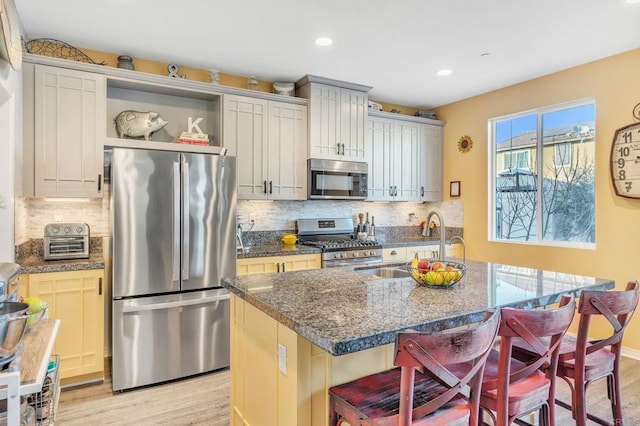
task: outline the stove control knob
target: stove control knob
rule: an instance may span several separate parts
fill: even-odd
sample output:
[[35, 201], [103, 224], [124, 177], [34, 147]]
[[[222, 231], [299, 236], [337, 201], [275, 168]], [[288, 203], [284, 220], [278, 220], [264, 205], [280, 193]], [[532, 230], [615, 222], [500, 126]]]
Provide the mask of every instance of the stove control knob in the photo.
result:
[[340, 253], [340, 257], [343, 258], [347, 257], [346, 256], [346, 254], [344, 253]]
[[369, 252], [369, 255], [374, 256], [375, 255], [375, 251], [373, 250]]
[[338, 259], [340, 256], [337, 252], [333, 257], [336, 259]]
[[359, 255], [360, 254], [356, 251], [353, 252], [353, 257], [358, 257]]

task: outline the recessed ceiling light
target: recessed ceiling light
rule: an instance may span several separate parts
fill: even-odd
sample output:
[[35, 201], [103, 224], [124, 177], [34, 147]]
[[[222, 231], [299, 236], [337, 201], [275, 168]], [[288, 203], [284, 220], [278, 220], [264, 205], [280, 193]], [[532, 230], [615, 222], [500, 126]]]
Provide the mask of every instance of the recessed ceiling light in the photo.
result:
[[330, 46], [333, 42], [333, 40], [327, 37], [321, 37], [315, 40], [316, 45], [321, 46]]
[[451, 74], [452, 72], [452, 70], [448, 69], [442, 69], [436, 72], [437, 76], [447, 76]]

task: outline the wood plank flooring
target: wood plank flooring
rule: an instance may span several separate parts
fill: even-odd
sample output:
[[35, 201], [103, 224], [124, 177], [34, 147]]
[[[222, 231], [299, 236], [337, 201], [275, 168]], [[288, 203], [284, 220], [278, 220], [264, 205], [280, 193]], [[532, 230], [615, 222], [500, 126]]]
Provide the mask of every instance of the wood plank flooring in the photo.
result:
[[[221, 426], [229, 424], [229, 385], [230, 373], [228, 369], [158, 386], [154, 386], [126, 392], [112, 394], [110, 379], [103, 384], [63, 390], [56, 417], [56, 425], [133, 425], [139, 426], [156, 425], [192, 425]], [[640, 361], [622, 358], [622, 394], [625, 418], [624, 426], [640, 426]], [[611, 417], [604, 380], [592, 385], [587, 393], [590, 410], [607, 419]], [[560, 425], [572, 425], [574, 422], [569, 411], [556, 405], [556, 422]], [[558, 381], [558, 396], [565, 400], [570, 400], [568, 388], [562, 381]], [[596, 425], [590, 421], [588, 425]]]

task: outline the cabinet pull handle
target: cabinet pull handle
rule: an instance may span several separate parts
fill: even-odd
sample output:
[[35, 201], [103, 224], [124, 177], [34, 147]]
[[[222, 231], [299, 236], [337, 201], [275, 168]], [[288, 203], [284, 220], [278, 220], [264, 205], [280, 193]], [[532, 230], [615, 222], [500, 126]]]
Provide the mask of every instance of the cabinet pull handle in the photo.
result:
[[424, 197], [424, 187], [421, 187], [421, 197]]
[[396, 250], [392, 250], [390, 254], [393, 255], [397, 255], [398, 254]]
[[283, 261], [282, 266], [282, 272], [286, 272], [285, 269], [285, 264]]
[[280, 263], [277, 263], [277, 271], [279, 274], [280, 270]]
[[100, 192], [102, 187], [102, 176], [100, 173], [98, 176], [98, 192]]
[[102, 278], [99, 278], [99, 295], [102, 295]]
[[267, 193], [267, 189], [266, 187], [267, 183], [266, 179], [263, 183], [263, 193], [267, 194], [265, 193]]
[[345, 145], [343, 142], [341, 145], [342, 149], [341, 150], [341, 154], [344, 155], [345, 153]]
[[272, 194], [273, 192], [273, 188], [272, 181], [269, 181], [269, 194]]

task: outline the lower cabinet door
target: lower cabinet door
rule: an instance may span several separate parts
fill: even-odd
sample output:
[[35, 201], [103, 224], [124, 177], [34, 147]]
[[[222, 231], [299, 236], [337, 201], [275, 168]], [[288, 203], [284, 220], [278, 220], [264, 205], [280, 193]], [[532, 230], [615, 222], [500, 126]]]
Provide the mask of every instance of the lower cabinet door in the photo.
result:
[[103, 269], [93, 270], [31, 274], [29, 276], [29, 296], [39, 297], [49, 304], [48, 318], [56, 318], [61, 320], [60, 327], [53, 352], [60, 354], [60, 379], [94, 374], [98, 375], [104, 372], [104, 318]]

